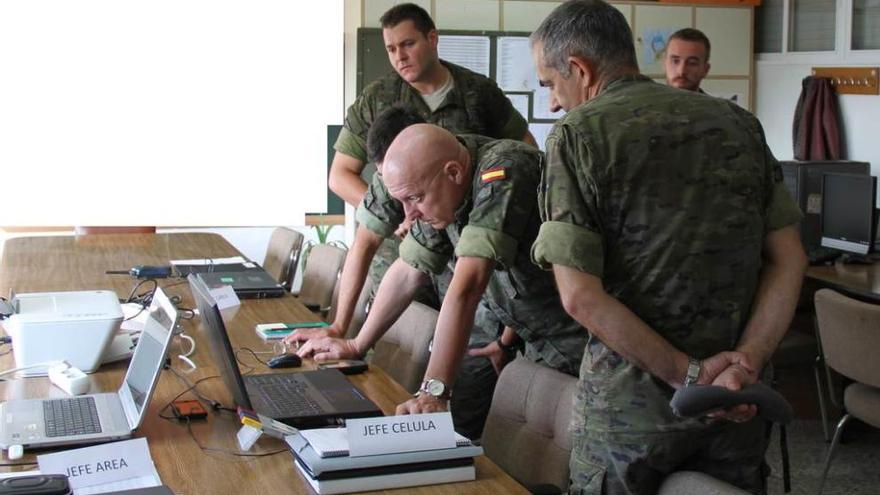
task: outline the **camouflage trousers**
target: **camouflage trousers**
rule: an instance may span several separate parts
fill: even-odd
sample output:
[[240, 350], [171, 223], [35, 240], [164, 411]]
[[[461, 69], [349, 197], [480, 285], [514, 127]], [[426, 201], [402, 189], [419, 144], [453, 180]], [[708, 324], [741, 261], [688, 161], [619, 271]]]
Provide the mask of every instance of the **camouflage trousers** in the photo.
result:
[[665, 477], [675, 471], [686, 470], [700, 471], [755, 494], [764, 493], [768, 468], [763, 460], [767, 446], [766, 422], [758, 417], [745, 423], [735, 423], [721, 419], [692, 419], [675, 417], [668, 404], [673, 392], [671, 388], [625, 360], [592, 337], [584, 355], [572, 427], [573, 443], [570, 465], [572, 485], [569, 493], [586, 495], [655, 494]]
[[581, 495], [655, 494], [666, 476], [676, 471], [699, 471], [755, 494], [765, 494], [768, 468], [763, 460], [767, 445], [766, 422], [757, 417], [743, 424], [721, 420], [711, 427], [699, 430], [658, 433], [623, 433], [593, 432], [575, 439], [570, 464], [572, 484], [569, 493]]

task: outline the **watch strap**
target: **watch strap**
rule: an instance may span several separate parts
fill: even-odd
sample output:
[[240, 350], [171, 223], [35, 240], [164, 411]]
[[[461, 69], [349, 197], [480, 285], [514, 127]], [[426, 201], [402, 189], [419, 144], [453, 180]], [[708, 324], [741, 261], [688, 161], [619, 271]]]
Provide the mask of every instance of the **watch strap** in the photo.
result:
[[688, 359], [688, 364], [686, 376], [684, 382], [684, 386], [687, 387], [696, 384], [698, 380], [700, 372], [701, 366], [701, 361], [693, 357], [689, 356]]

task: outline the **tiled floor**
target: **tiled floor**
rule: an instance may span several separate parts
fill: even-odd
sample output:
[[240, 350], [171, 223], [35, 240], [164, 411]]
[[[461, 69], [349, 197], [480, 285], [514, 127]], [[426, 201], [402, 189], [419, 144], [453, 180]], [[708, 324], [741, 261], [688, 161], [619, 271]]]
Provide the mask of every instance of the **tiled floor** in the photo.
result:
[[[834, 460], [832, 462], [823, 494], [828, 495], [880, 495], [880, 430], [863, 424], [856, 424], [854, 428], [844, 436], [849, 441], [837, 447]], [[819, 420], [797, 420], [788, 426], [789, 452], [792, 474], [792, 493], [798, 495], [813, 495], [817, 493], [828, 445], [824, 441]], [[769, 494], [774, 495], [783, 494], [783, 488], [778, 429], [774, 428], [774, 432], [767, 455], [767, 460], [773, 470], [769, 482]]]

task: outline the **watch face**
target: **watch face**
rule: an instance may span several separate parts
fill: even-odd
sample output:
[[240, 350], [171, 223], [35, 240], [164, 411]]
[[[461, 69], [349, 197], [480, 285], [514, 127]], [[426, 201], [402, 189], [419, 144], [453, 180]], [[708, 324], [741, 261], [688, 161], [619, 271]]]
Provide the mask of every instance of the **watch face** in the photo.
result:
[[445, 391], [445, 386], [443, 382], [439, 380], [435, 379], [427, 380], [426, 387], [426, 391], [431, 395], [437, 397], [441, 396]]

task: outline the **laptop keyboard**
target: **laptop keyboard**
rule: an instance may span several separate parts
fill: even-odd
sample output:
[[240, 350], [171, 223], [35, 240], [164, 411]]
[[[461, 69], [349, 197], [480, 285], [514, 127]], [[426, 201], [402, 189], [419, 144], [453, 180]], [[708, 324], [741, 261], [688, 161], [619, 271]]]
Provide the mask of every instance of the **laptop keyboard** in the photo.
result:
[[257, 392], [265, 405], [269, 416], [277, 418], [318, 415], [323, 413], [323, 408], [310, 396], [309, 387], [306, 383], [295, 379], [290, 375], [273, 375], [260, 375], [253, 384], [257, 386]]
[[101, 429], [94, 397], [46, 400], [43, 401], [43, 410], [47, 436], [52, 437], [96, 433], [100, 433]]

